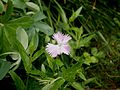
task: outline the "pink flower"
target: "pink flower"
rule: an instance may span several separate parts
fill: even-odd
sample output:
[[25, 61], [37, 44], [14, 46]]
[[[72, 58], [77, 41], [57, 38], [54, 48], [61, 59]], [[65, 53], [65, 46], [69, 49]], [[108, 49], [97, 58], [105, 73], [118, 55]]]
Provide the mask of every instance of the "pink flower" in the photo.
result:
[[68, 43], [69, 40], [71, 40], [71, 37], [69, 35], [65, 35], [60, 32], [56, 32], [58, 33], [53, 34], [53, 39], [57, 41], [57, 45], [56, 45], [49, 43], [48, 44], [46, 47], [47, 47], [46, 50], [52, 57], [56, 57], [61, 54], [63, 53], [67, 55], [69, 55], [70, 51], [70, 47]]

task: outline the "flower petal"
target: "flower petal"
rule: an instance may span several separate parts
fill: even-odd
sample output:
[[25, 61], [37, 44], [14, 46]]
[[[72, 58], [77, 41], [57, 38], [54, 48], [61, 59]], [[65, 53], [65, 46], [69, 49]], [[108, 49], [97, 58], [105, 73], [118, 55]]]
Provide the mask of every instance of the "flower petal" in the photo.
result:
[[64, 34], [60, 33], [62, 32], [58, 32], [54, 34], [53, 35], [53, 39], [57, 41], [57, 43], [62, 43], [62, 42], [64, 38]]
[[62, 43], [65, 44], [70, 40], [71, 40], [71, 37], [68, 35], [64, 35], [64, 37]]
[[69, 55], [70, 53], [70, 46], [66, 44], [67, 45], [61, 45], [60, 49], [62, 50], [60, 50], [62, 55], [62, 53]]
[[47, 47], [46, 50], [52, 57], [57, 57], [58, 54], [59, 56], [60, 52], [60, 47], [57, 45], [52, 44], [48, 43], [49, 44], [45, 47]]
[[65, 44], [72, 38], [68, 35], [65, 35], [60, 32], [57, 32], [57, 33], [53, 35], [53, 39], [57, 41], [58, 44]]

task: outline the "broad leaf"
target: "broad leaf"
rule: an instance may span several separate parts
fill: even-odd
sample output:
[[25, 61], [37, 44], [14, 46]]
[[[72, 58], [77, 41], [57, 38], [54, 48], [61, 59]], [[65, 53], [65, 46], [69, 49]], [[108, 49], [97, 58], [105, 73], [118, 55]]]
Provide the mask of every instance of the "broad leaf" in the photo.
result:
[[44, 12], [38, 11], [40, 12], [36, 12], [33, 16], [34, 22], [40, 21], [41, 20], [47, 17], [42, 13]]
[[90, 54], [86, 52], [84, 52], [83, 55], [85, 58], [84, 62], [85, 64], [90, 65], [90, 63], [97, 63], [98, 62], [97, 58], [93, 57], [95, 56], [90, 56]]
[[25, 9], [26, 7], [25, 2], [22, 0], [12, 0], [13, 2], [14, 7], [21, 9]]
[[0, 53], [3, 53], [9, 51], [11, 47], [10, 42], [8, 40], [7, 36], [6, 36], [4, 28], [1, 28], [0, 31], [0, 41], [3, 43], [0, 43], [0, 50], [1, 52]]
[[40, 11], [40, 9], [38, 5], [32, 2], [26, 2], [26, 6], [27, 5], [29, 9], [36, 11]]
[[91, 48], [91, 51], [92, 55], [96, 55], [98, 52], [97, 48]]
[[16, 32], [18, 41], [20, 41], [24, 48], [27, 49], [28, 45], [28, 36], [26, 32], [23, 28], [19, 27]]
[[21, 27], [26, 28], [30, 27], [31, 24], [32, 26], [33, 20], [31, 17], [27, 16], [24, 16], [13, 20], [11, 20], [6, 24], [9, 26], [16, 29], [21, 26]]
[[0, 59], [0, 80], [2, 80], [5, 76], [9, 70], [11, 65], [11, 63], [7, 61], [4, 61]]
[[40, 32], [42, 32], [47, 35], [52, 35], [54, 31], [53, 30], [49, 25], [43, 22], [36, 22], [34, 25], [35, 27], [39, 29]]

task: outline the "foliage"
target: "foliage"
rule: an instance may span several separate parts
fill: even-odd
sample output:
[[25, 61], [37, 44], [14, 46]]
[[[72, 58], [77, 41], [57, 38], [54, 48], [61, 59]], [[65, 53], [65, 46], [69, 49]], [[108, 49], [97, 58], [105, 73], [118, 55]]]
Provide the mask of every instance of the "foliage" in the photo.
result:
[[[108, 88], [112, 85], [113, 86], [109, 88], [118, 88], [120, 80], [116, 78], [120, 78], [119, 73], [119, 60], [120, 56], [119, 49], [120, 45], [119, 40], [120, 35], [119, 30], [120, 24], [119, 19], [120, 21], [119, 14], [119, 9], [116, 9], [120, 6], [116, 3], [120, 3], [119, 1], [113, 2], [117, 4], [118, 6], [111, 4], [111, 1], [97, 0], [92, 1], [88, 0], [65, 0], [61, 1], [57, 0], [50, 0], [46, 1], [38, 0], [34, 1], [32, 0], [0, 0], [0, 42], [1, 40], [0, 47], [0, 77], [1, 83], [3, 79], [12, 78], [14, 82], [14, 88], [16, 85], [16, 90], [72, 90], [74, 89], [79, 90], [83, 90], [86, 88]], [[71, 50], [70, 55], [62, 54], [55, 58], [51, 57], [46, 51], [46, 46], [49, 42], [56, 43], [51, 37], [54, 33], [59, 31], [69, 35], [73, 38], [69, 43]]]

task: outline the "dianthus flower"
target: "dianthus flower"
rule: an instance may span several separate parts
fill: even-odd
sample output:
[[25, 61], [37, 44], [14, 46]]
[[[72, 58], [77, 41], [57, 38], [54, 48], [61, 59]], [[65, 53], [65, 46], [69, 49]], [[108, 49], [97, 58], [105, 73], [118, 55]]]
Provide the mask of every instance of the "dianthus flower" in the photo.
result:
[[53, 39], [57, 41], [57, 44], [56, 45], [49, 43], [48, 44], [46, 47], [46, 51], [53, 57], [57, 57], [59, 55], [63, 53], [67, 55], [71, 54], [70, 53], [70, 47], [68, 43], [69, 40], [71, 40], [71, 37], [69, 35], [65, 35], [60, 32], [56, 32], [58, 33], [53, 34]]

